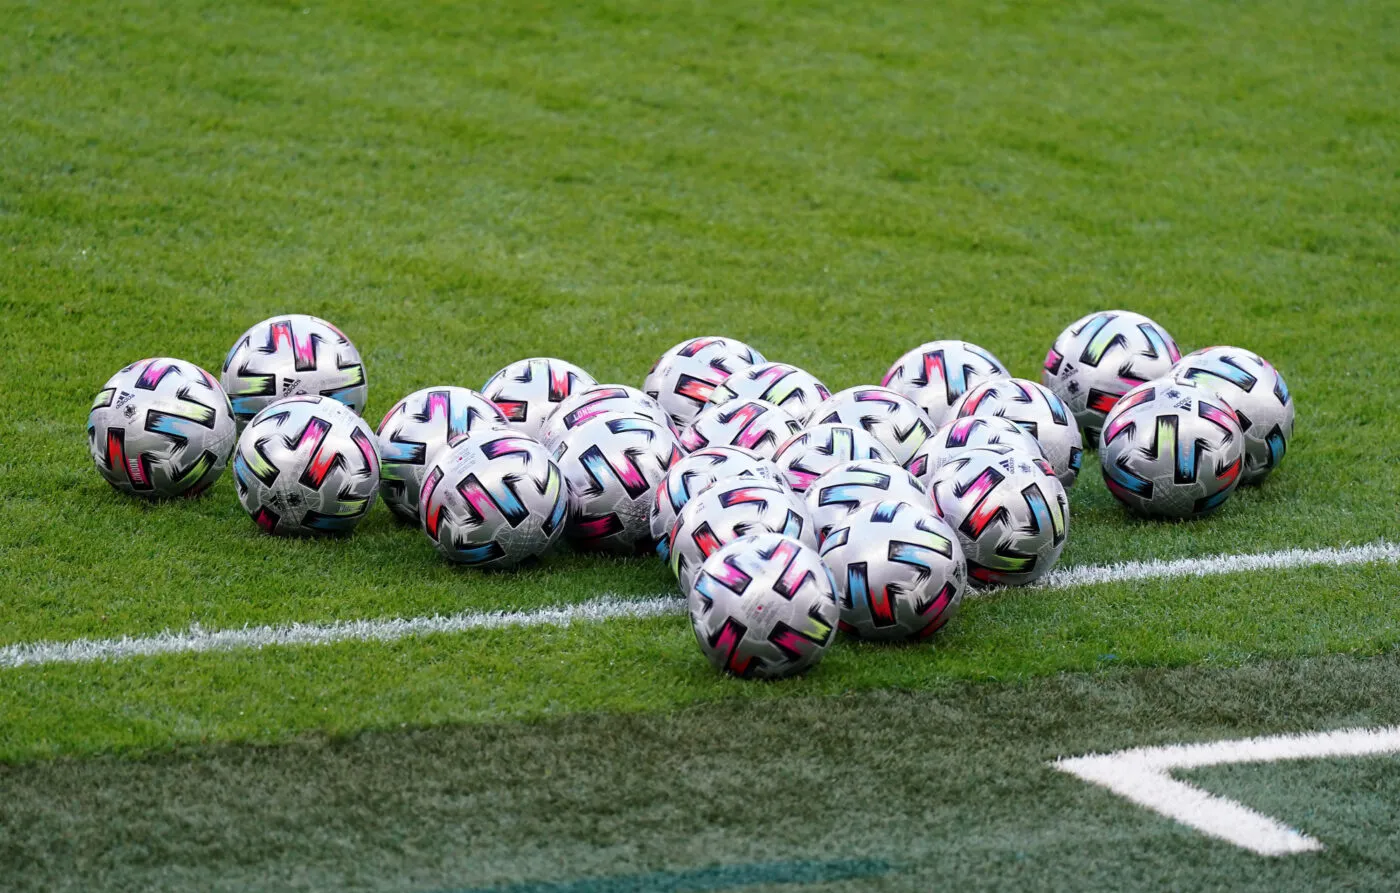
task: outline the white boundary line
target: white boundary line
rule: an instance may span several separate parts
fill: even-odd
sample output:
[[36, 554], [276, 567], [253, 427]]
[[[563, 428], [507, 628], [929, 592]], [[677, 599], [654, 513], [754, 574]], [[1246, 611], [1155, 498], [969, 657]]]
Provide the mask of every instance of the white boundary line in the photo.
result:
[[1400, 561], [1400, 544], [1381, 542], [1352, 547], [1311, 549], [1293, 549], [1261, 554], [1222, 555], [1164, 561], [1131, 562], [1100, 566], [1083, 566], [1052, 571], [1046, 578], [1029, 588], [1062, 589], [1094, 584], [1195, 577], [1319, 566], [1340, 566]]
[[207, 631], [196, 625], [181, 633], [165, 632], [147, 637], [20, 644], [0, 648], [0, 669], [89, 662], [175, 654], [261, 649], [265, 647], [329, 645], [348, 641], [391, 642], [429, 634], [543, 626], [564, 627], [576, 622], [592, 622], [684, 614], [684, 602], [673, 596], [635, 600], [606, 596], [577, 604], [531, 611], [491, 613], [468, 612], [453, 615], [397, 619], [348, 621], [323, 624], [296, 624]]
[[[256, 649], [265, 647], [325, 645], [349, 641], [391, 642], [422, 635], [520, 627], [566, 626], [572, 623], [683, 615], [686, 606], [676, 595], [657, 595], [636, 599], [606, 596], [576, 604], [519, 612], [468, 612], [445, 616], [292, 624], [209, 631], [195, 625], [184, 631], [118, 639], [23, 643], [0, 647], [0, 670], [175, 654]], [[1400, 561], [1400, 545], [1382, 542], [1355, 547], [1295, 550], [1249, 555], [1224, 555], [1199, 558], [1068, 568], [1055, 571], [1029, 590], [1056, 590], [1093, 584], [1209, 576], [1244, 572], [1318, 566], [1339, 566]]]
[[1400, 752], [1400, 726], [1371, 729], [1347, 729], [1333, 732], [1273, 736], [1186, 745], [1129, 749], [1108, 754], [1066, 758], [1050, 763], [1051, 767], [1107, 789], [1139, 805], [1211, 836], [1264, 856], [1279, 856], [1325, 849], [1321, 842], [1233, 800], [1217, 796], [1170, 776], [1171, 771], [1229, 764], [1379, 755]]

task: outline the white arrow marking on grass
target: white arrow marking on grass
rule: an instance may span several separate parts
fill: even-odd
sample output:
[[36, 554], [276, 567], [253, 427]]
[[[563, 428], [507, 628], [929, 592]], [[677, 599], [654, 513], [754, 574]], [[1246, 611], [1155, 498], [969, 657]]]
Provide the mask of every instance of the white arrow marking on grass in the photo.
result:
[[1139, 805], [1214, 837], [1261, 855], [1276, 856], [1322, 850], [1323, 843], [1235, 801], [1219, 797], [1170, 776], [1171, 771], [1220, 765], [1376, 755], [1400, 752], [1400, 725], [1374, 729], [1354, 729], [1298, 735], [1281, 735], [1198, 744], [1128, 749], [1114, 753], [1061, 759], [1048, 765], [1103, 787]]
[[[522, 627], [567, 626], [573, 623], [685, 615], [685, 602], [672, 594], [633, 599], [605, 596], [575, 604], [518, 612], [465, 612], [454, 615], [259, 626], [210, 631], [196, 625], [182, 632], [168, 631], [149, 636], [114, 639], [19, 643], [0, 647], [0, 669], [202, 652], [247, 650], [273, 646], [315, 646], [350, 641], [392, 642], [422, 635]], [[1225, 555], [1061, 569], [1022, 591], [1067, 589], [1075, 586], [1319, 566], [1341, 566], [1400, 561], [1400, 545], [1381, 542], [1356, 547], [1295, 550], [1249, 555]]]

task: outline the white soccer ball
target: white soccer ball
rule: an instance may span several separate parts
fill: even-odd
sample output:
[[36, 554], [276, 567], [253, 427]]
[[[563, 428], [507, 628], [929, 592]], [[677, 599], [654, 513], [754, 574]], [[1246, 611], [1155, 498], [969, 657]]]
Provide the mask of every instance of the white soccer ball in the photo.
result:
[[996, 416], [971, 416], [953, 420], [941, 427], [926, 441], [906, 464], [907, 469], [926, 485], [938, 469], [960, 450], [971, 447], [1000, 446], [1018, 449], [1033, 457], [1045, 458], [1039, 441], [1024, 428], [1009, 419]]
[[248, 329], [235, 343], [226, 356], [220, 381], [231, 401], [233, 412], [240, 428], [267, 405], [283, 398], [299, 395], [320, 395], [337, 399], [357, 413], [364, 412], [367, 396], [366, 372], [358, 350], [344, 333], [327, 321], [303, 314], [291, 314], [267, 319]]
[[736, 447], [721, 446], [701, 449], [691, 453], [671, 466], [666, 475], [657, 487], [649, 518], [651, 537], [655, 541], [657, 554], [664, 560], [669, 560], [669, 541], [678, 515], [688, 502], [717, 482], [734, 479], [770, 481], [786, 488], [786, 482], [773, 462], [751, 451]]
[[933, 432], [933, 427], [926, 413], [910, 399], [888, 388], [869, 386], [856, 386], [836, 393], [817, 408], [807, 424], [840, 423], [859, 426], [885, 446], [896, 462], [905, 465]]
[[1041, 381], [1066, 403], [1077, 420], [1084, 438], [1095, 446], [1105, 417], [1119, 397], [1137, 385], [1167, 375], [1181, 355], [1176, 343], [1167, 331], [1146, 316], [1122, 310], [1091, 313], [1073, 323], [1060, 334], [1047, 354]]
[[1163, 518], [1190, 518], [1206, 515], [1218, 509], [1236, 489], [1243, 472], [1244, 436], [1234, 410], [1212, 391], [1172, 379], [1161, 379], [1135, 388], [1122, 397], [1106, 419], [1098, 452], [1106, 484], [1114, 495], [1131, 510], [1140, 515]]
[[528, 358], [511, 363], [493, 375], [481, 389], [481, 393], [497, 405], [515, 430], [538, 440], [546, 418], [569, 396], [595, 384], [595, 379], [577, 365], [555, 358]]
[[647, 418], [670, 427], [675, 431], [668, 413], [653, 399], [639, 390], [625, 385], [607, 384], [596, 384], [577, 391], [560, 403], [544, 422], [538, 440], [551, 451], [569, 431], [588, 420], [604, 414], [614, 414]]
[[1245, 451], [1241, 485], [1258, 484], [1283, 460], [1294, 426], [1295, 406], [1288, 388], [1278, 370], [1262, 357], [1250, 351], [1233, 347], [1211, 347], [1188, 354], [1171, 371], [1176, 380], [1205, 388], [1223, 400], [1234, 410], [1244, 435]]
[[840, 628], [861, 638], [884, 640], [925, 640], [947, 624], [957, 612], [968, 583], [967, 563], [956, 533], [932, 511], [903, 501], [868, 503], [832, 529], [820, 548], [821, 555], [836, 581], [841, 618]]
[[674, 425], [681, 429], [690, 424], [708, 401], [714, 387], [736, 372], [765, 361], [762, 355], [743, 342], [729, 338], [709, 336], [690, 339], [671, 348], [658, 359], [644, 381], [643, 390], [669, 412]]
[[806, 371], [785, 363], [765, 362], [754, 365], [735, 373], [714, 388], [709, 399], [710, 404], [722, 404], [737, 400], [759, 400], [780, 406], [800, 422], [804, 423], [817, 406], [832, 395], [823, 383]]
[[820, 475], [841, 464], [856, 460], [871, 460], [895, 464], [893, 457], [881, 443], [863, 429], [852, 425], [823, 423], [805, 428], [782, 445], [774, 456], [775, 462], [794, 491], [805, 492]]
[[1064, 401], [1043, 385], [1022, 379], [1000, 379], [977, 386], [964, 395], [956, 410], [956, 417], [999, 416], [1017, 423], [1035, 438], [1063, 486], [1073, 486], [1081, 468], [1083, 456], [1083, 440], [1077, 424]]
[[766, 458], [771, 458], [780, 446], [801, 429], [801, 423], [784, 409], [765, 401], [746, 399], [708, 406], [697, 415], [692, 423], [681, 435], [683, 448], [693, 451], [712, 446], [737, 446], [754, 452]]
[[380, 483], [380, 461], [373, 432], [362, 418], [341, 402], [325, 396], [300, 396], [280, 400], [264, 408], [244, 428], [233, 457], [233, 471], [236, 492], [243, 507], [264, 531], [281, 535], [314, 535], [351, 532], [372, 508]]
[[1005, 447], [963, 449], [935, 474], [929, 491], [941, 516], [957, 533], [967, 559], [971, 582], [980, 585], [1020, 585], [1033, 582], [1048, 573], [1058, 561], [1068, 536], [1069, 508], [1065, 491], [1048, 462]]
[[563, 534], [568, 500], [561, 472], [543, 445], [508, 428], [485, 429], [454, 437], [448, 446], [437, 453], [423, 477], [420, 498], [421, 528], [443, 556], [454, 562], [480, 567], [510, 567], [545, 553]]
[[669, 561], [683, 592], [688, 592], [701, 565], [708, 556], [735, 539], [765, 531], [783, 534], [814, 548], [818, 543], [812, 522], [801, 499], [781, 484], [754, 479], [732, 478], [721, 481], [687, 503], [680, 511], [672, 531], [669, 548]]
[[768, 533], [740, 538], [707, 558], [688, 596], [689, 614], [701, 650], [717, 670], [739, 677], [772, 679], [791, 676], [816, 666], [835, 639], [839, 613], [832, 576], [815, 549], [781, 535]]
[[806, 506], [816, 529], [819, 542], [824, 540], [831, 528], [844, 522], [847, 517], [868, 504], [880, 502], [907, 502], [931, 512], [936, 510], [923, 484], [908, 471], [888, 463], [868, 460], [856, 460], [838, 465], [819, 476], [805, 493]]
[[152, 498], [193, 497], [207, 490], [222, 474], [235, 442], [236, 428], [229, 400], [218, 383], [206, 370], [180, 359], [151, 357], [125, 367], [108, 380], [91, 404], [87, 427], [90, 452], [99, 473], [111, 486], [128, 494]]
[[557, 445], [553, 455], [567, 483], [569, 506], [566, 534], [575, 545], [585, 549], [631, 554], [655, 548], [650, 538], [650, 512], [657, 484], [684, 454], [669, 426], [639, 417], [608, 415], [593, 419], [571, 430]]
[[440, 386], [416, 391], [397, 402], [384, 416], [376, 432], [381, 461], [381, 494], [386, 504], [401, 518], [414, 523], [419, 521], [419, 497], [427, 467], [437, 453], [455, 437], [485, 429], [505, 429], [509, 427], [504, 416], [494, 404], [473, 390], [452, 386]]
[[985, 381], [1011, 376], [1006, 367], [990, 352], [974, 344], [957, 340], [939, 340], [924, 344], [906, 353], [893, 364], [882, 379], [881, 384], [909, 398], [924, 411], [935, 428], [954, 418], [953, 406], [969, 389]]

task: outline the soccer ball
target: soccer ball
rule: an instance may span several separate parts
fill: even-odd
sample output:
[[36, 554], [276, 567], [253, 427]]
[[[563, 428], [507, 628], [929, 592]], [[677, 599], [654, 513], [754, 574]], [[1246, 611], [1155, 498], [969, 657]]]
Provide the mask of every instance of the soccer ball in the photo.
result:
[[561, 472], [543, 445], [508, 428], [483, 430], [454, 437], [446, 448], [438, 452], [424, 475], [420, 496], [421, 528], [444, 556], [455, 562], [481, 567], [510, 567], [547, 551], [563, 534], [568, 499]]
[[669, 415], [655, 400], [638, 390], [625, 385], [597, 384], [577, 391], [560, 403], [544, 422], [538, 440], [551, 451], [569, 431], [592, 418], [606, 414], [633, 416], [647, 418], [674, 429]]
[[736, 479], [748, 481], [761, 480], [777, 483], [786, 488], [786, 482], [774, 463], [756, 453], [742, 448], [721, 446], [696, 450], [673, 465], [657, 487], [649, 518], [651, 535], [656, 544], [657, 554], [664, 560], [669, 560], [669, 540], [679, 512], [686, 504], [718, 481]]
[[580, 548], [628, 554], [651, 548], [649, 515], [656, 487], [672, 465], [684, 457], [681, 447], [668, 425], [642, 418], [610, 415], [595, 418], [571, 430], [555, 447], [554, 457], [567, 483], [569, 507], [566, 534]]
[[832, 529], [820, 548], [821, 556], [836, 581], [840, 611], [840, 628], [861, 638], [885, 640], [926, 639], [943, 627], [956, 613], [967, 586], [967, 564], [955, 531], [930, 510], [904, 502], [891, 501], [866, 504]]
[[844, 424], [822, 423], [805, 428], [782, 445], [774, 456], [774, 460], [790, 485], [796, 492], [805, 492], [820, 475], [841, 464], [855, 460], [872, 460], [895, 464], [892, 456], [880, 442], [862, 428]]
[[681, 435], [682, 445], [688, 450], [693, 451], [710, 446], [737, 446], [754, 452], [766, 458], [771, 458], [780, 446], [801, 429], [801, 423], [785, 410], [761, 400], [738, 400], [719, 405], [708, 405]]
[[881, 385], [897, 392], [908, 398], [925, 411], [931, 424], [936, 428], [954, 418], [953, 407], [968, 389], [988, 380], [1009, 377], [1009, 371], [994, 355], [979, 346], [959, 340], [941, 340], [923, 344], [900, 357], [881, 380]]
[[1147, 317], [1126, 310], [1096, 312], [1077, 320], [1060, 334], [1047, 354], [1041, 381], [1069, 405], [1088, 443], [1096, 446], [1105, 416], [1122, 394], [1141, 383], [1167, 375], [1180, 356], [1176, 343], [1162, 327]]
[[380, 481], [380, 462], [374, 435], [366, 422], [345, 405], [329, 397], [308, 395], [283, 399], [264, 408], [243, 429], [232, 461], [235, 486], [241, 505], [266, 532], [284, 535], [311, 535], [350, 532], [371, 511]]
[[819, 542], [824, 541], [829, 531], [863, 506], [875, 502], [907, 502], [931, 512], [935, 510], [924, 486], [908, 471], [883, 462], [864, 460], [856, 460], [835, 466], [818, 477], [805, 493], [806, 506], [817, 532]]
[[154, 498], [199, 495], [216, 481], [227, 464], [237, 432], [229, 401], [219, 383], [206, 370], [180, 359], [153, 358], [128, 365], [107, 381], [92, 403], [87, 426], [90, 452], [100, 474], [115, 488], [129, 494]]
[[235, 343], [226, 356], [222, 371], [221, 383], [231, 400], [233, 412], [240, 428], [265, 407], [279, 399], [299, 395], [321, 395], [335, 398], [357, 413], [364, 411], [367, 397], [367, 383], [365, 369], [355, 345], [338, 328], [326, 321], [309, 315], [291, 314], [267, 319], [248, 329]]
[[1063, 400], [1042, 385], [1022, 379], [1004, 379], [985, 383], [970, 390], [959, 403], [956, 412], [958, 418], [977, 416], [999, 416], [1013, 421], [1035, 437], [1063, 486], [1073, 486], [1081, 469], [1083, 454], [1083, 440], [1077, 424]]
[[381, 460], [381, 495], [393, 512], [405, 520], [416, 523], [419, 519], [419, 498], [427, 466], [437, 452], [457, 436], [485, 429], [505, 429], [509, 427], [504, 416], [493, 403], [470, 389], [451, 386], [440, 386], [416, 391], [396, 403], [383, 417], [376, 433]]
[[716, 669], [736, 677], [773, 679], [791, 676], [817, 665], [834, 640], [839, 617], [834, 579], [815, 549], [780, 534], [767, 533], [739, 538], [706, 559], [688, 596], [689, 614], [701, 650]]
[[765, 361], [762, 355], [748, 345], [734, 339], [709, 336], [691, 339], [676, 345], [662, 355], [653, 366], [644, 382], [643, 390], [669, 412], [675, 426], [683, 428], [691, 423], [707, 402], [714, 387], [736, 372]]
[[1034, 582], [1054, 568], [1068, 536], [1069, 508], [1066, 494], [1048, 461], [1005, 448], [968, 448], [959, 452], [935, 474], [929, 490], [940, 515], [956, 531], [968, 562], [971, 582], [982, 585], [1019, 585]]
[[885, 446], [896, 462], [904, 466], [934, 431], [926, 413], [908, 398], [885, 387], [857, 386], [838, 392], [818, 407], [811, 417], [809, 424], [826, 423], [842, 423], [861, 427]]
[[710, 404], [722, 404], [737, 400], [761, 400], [781, 407], [803, 424], [817, 406], [832, 395], [825, 385], [809, 373], [797, 367], [782, 363], [764, 362], [734, 373], [714, 388], [709, 399]]
[[1283, 459], [1293, 430], [1295, 407], [1283, 377], [1268, 361], [1253, 352], [1233, 347], [1211, 347], [1187, 355], [1172, 369], [1172, 375], [1179, 381], [1207, 389], [1226, 402], [1234, 410], [1243, 432], [1245, 444], [1244, 465], [1240, 483], [1244, 485], [1260, 483]]
[[926, 441], [906, 464], [906, 468], [922, 482], [927, 483], [935, 472], [950, 458], [960, 450], [968, 447], [1003, 446], [1018, 449], [1033, 457], [1045, 458], [1039, 441], [1016, 423], [1000, 416], [972, 416], [953, 420], [941, 427]]
[[488, 380], [481, 390], [482, 394], [497, 405], [516, 430], [538, 440], [547, 417], [570, 395], [596, 384], [595, 379], [576, 365], [554, 358], [531, 358], [514, 362], [499, 371]]
[[687, 503], [681, 510], [672, 531], [669, 549], [669, 561], [683, 592], [688, 592], [701, 565], [707, 557], [723, 546], [741, 537], [765, 531], [783, 534], [814, 548], [818, 545], [815, 530], [802, 501], [784, 486], [773, 482], [750, 479], [728, 479], [716, 484]]
[[1244, 436], [1234, 410], [1211, 391], [1169, 378], [1143, 384], [1124, 395], [1107, 417], [1100, 441], [1100, 461], [1109, 490], [1133, 512], [1149, 517], [1190, 518], [1209, 514], [1225, 502], [1239, 483], [1243, 470]]

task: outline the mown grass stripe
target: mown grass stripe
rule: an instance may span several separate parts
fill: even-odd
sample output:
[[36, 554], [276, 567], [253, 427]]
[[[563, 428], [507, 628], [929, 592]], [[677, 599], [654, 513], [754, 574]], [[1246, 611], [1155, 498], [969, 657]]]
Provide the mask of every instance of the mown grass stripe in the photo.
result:
[[443, 893], [697, 893], [701, 891], [725, 890], [761, 885], [801, 884], [806, 885], [874, 877], [891, 873], [895, 869], [886, 862], [875, 860], [837, 860], [833, 861], [803, 861], [726, 865], [683, 871], [666, 871], [555, 882], [535, 882], [447, 891]]
[[[210, 632], [196, 625], [183, 632], [166, 631], [150, 636], [100, 640], [81, 639], [64, 642], [20, 643], [0, 648], [0, 669], [124, 659], [172, 654], [253, 649], [275, 646], [315, 646], [350, 641], [390, 642], [421, 635], [539, 626], [566, 626], [573, 623], [683, 615], [685, 603], [674, 595], [656, 595], [633, 600], [607, 595], [586, 602], [531, 611], [503, 612], [467, 612], [444, 616], [256, 626]], [[1029, 590], [1056, 590], [1088, 585], [1217, 575], [1323, 566], [1340, 566], [1400, 561], [1400, 544], [1379, 542], [1358, 547], [1289, 550], [1251, 555], [1219, 555], [1199, 558], [1066, 568], [1055, 572]]]

